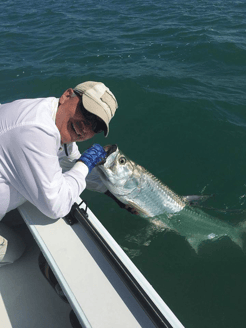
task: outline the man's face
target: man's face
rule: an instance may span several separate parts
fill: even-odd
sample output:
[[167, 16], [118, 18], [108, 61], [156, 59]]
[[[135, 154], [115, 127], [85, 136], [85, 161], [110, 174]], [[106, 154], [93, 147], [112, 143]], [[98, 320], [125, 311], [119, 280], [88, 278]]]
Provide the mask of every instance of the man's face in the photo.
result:
[[56, 117], [56, 125], [60, 132], [61, 138], [61, 144], [67, 144], [78, 141], [84, 141], [89, 139], [93, 137], [95, 133], [92, 129], [91, 124], [84, 117], [80, 108], [80, 104], [81, 100], [78, 96], [72, 97], [73, 93], [73, 89], [69, 89], [64, 92], [60, 99], [59, 105]]

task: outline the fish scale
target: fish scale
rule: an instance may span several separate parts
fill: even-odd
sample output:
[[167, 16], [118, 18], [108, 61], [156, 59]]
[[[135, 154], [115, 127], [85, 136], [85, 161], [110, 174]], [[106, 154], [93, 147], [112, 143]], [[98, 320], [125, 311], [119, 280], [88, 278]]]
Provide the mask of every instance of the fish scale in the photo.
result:
[[144, 208], [144, 213], [147, 213], [146, 217], [153, 217], [162, 214], [163, 212], [170, 213], [175, 213], [181, 211], [186, 205], [178, 196], [159, 180], [145, 169], [139, 166], [139, 170], [141, 170], [144, 182], [141, 187], [141, 190], [136, 198], [134, 198], [134, 203], [140, 204], [138, 207]]
[[[105, 164], [97, 167], [99, 175], [100, 175], [104, 183], [112, 194], [117, 195], [116, 197], [123, 203], [131, 206], [137, 210], [142, 217], [153, 217], [164, 212], [169, 214], [179, 212], [185, 207], [186, 203], [182, 201], [180, 197], [171, 190], [158, 179], [144, 168], [127, 158], [118, 148], [113, 149], [117, 149], [113, 152], [108, 150], [109, 154]], [[124, 164], [120, 164], [123, 159]]]

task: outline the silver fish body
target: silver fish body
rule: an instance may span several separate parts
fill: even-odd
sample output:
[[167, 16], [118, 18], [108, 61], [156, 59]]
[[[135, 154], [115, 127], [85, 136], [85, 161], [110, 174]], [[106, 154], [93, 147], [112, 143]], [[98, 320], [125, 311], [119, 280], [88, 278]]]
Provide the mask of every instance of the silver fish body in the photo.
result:
[[182, 210], [187, 205], [184, 201], [154, 176], [144, 168], [127, 158], [118, 148], [108, 156], [106, 162], [102, 165], [98, 165], [97, 168], [99, 174], [103, 182], [107, 187], [109, 191], [123, 203], [135, 208], [142, 217], [153, 217], [163, 213], [176, 213]]
[[143, 167], [137, 164], [128, 158], [120, 151], [116, 145], [112, 146], [106, 146], [105, 149], [109, 154], [106, 160], [102, 165], [98, 165], [96, 168], [101, 179], [111, 193], [119, 200], [123, 203], [137, 210], [140, 216], [147, 218], [151, 218], [156, 217], [164, 223], [165, 227], [175, 231], [186, 238], [192, 247], [197, 251], [202, 241], [213, 240], [227, 236], [242, 248], [243, 244], [242, 237], [242, 228], [233, 226], [210, 216], [200, 210], [188, 206], [185, 197], [181, 197], [176, 194]]

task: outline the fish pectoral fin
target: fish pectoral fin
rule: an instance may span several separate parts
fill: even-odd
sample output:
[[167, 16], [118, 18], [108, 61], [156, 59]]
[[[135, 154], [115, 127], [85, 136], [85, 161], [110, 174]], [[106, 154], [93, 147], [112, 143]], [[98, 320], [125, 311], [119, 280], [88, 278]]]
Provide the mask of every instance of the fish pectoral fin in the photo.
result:
[[204, 202], [208, 199], [214, 196], [214, 194], [209, 194], [211, 195], [190, 195], [184, 196], [183, 195], [182, 200], [189, 205], [197, 206], [198, 205], [203, 202]]

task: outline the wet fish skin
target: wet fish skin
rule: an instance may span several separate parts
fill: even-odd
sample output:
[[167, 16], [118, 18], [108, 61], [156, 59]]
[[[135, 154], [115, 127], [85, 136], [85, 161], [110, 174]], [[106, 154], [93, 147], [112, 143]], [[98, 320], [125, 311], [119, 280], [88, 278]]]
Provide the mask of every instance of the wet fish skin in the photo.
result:
[[182, 199], [148, 171], [125, 156], [123, 152], [118, 148], [108, 156], [105, 163], [96, 167], [102, 180], [112, 194], [123, 203], [136, 209], [140, 216], [145, 217], [153, 217], [162, 214], [163, 212], [168, 213], [176, 213], [182, 210], [187, 205]]

